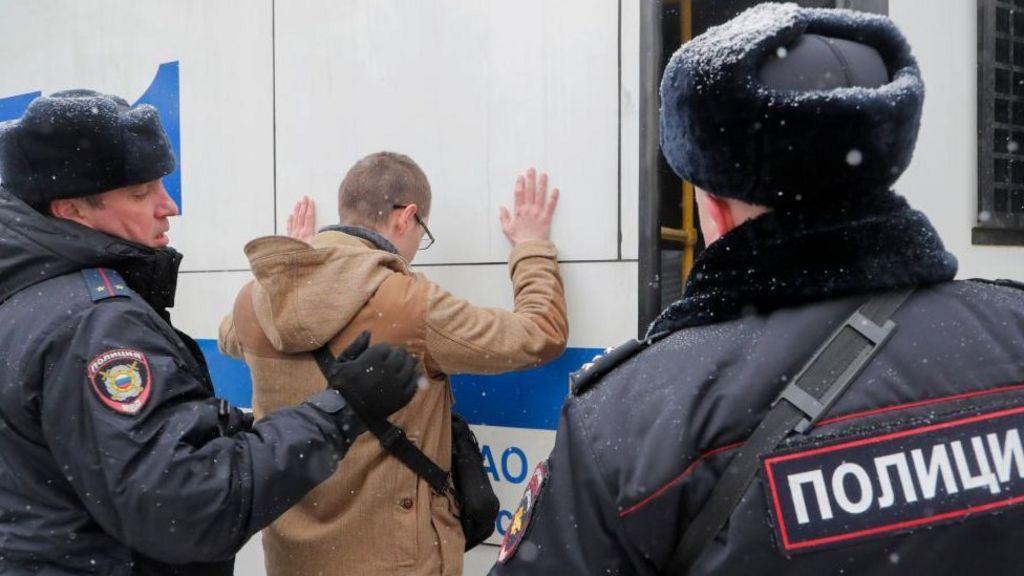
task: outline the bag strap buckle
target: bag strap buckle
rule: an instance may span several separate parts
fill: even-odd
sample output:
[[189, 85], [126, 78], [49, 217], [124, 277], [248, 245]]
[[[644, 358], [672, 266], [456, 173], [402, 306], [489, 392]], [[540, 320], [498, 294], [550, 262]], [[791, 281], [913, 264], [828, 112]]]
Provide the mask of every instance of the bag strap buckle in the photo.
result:
[[378, 436], [378, 440], [383, 447], [388, 450], [397, 443], [402, 441], [406, 436], [406, 435], [403, 429], [394, 425], [390, 425]]
[[[888, 318], [882, 326], [873, 321], [858, 309], [841, 324], [815, 353], [811, 359], [804, 367], [782, 391], [772, 404], [772, 409], [781, 400], [785, 400], [806, 416], [793, 428], [797, 432], [803, 434], [807, 432], [828, 412], [849, 386], [891, 337], [896, 327], [895, 323]], [[849, 360], [833, 356], [823, 358], [833, 346], [838, 338], [847, 331], [851, 331], [867, 341], [857, 350], [857, 354]], [[800, 385], [812, 368], [822, 369], [815, 378], [828, 373], [833, 380], [830, 385], [818, 397]]]

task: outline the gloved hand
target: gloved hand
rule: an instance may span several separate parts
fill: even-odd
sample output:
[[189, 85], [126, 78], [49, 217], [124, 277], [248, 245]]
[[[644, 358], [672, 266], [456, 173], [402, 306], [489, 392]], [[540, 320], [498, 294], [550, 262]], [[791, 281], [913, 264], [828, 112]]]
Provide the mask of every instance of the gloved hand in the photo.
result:
[[407, 404], [416, 393], [418, 376], [416, 368], [417, 360], [402, 348], [380, 343], [369, 347], [370, 333], [364, 331], [339, 356], [332, 375], [328, 383], [331, 388], [338, 390], [360, 418], [373, 419], [384, 419]]

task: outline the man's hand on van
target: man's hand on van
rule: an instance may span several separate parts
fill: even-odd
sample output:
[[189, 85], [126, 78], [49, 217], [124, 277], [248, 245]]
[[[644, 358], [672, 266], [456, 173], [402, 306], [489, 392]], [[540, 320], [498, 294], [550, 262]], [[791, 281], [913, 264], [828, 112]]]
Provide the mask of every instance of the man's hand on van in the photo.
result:
[[309, 243], [311, 241], [316, 232], [316, 211], [315, 202], [307, 196], [303, 196], [300, 200], [296, 202], [293, 212], [289, 215], [287, 222], [287, 236]]
[[518, 176], [515, 184], [514, 199], [515, 203], [512, 213], [505, 207], [501, 207], [500, 220], [504, 233], [513, 246], [525, 241], [538, 239], [549, 240], [552, 219], [559, 196], [559, 190], [555, 187], [548, 196], [548, 177], [546, 173], [540, 173], [539, 178], [535, 169], [531, 167], [526, 173]]

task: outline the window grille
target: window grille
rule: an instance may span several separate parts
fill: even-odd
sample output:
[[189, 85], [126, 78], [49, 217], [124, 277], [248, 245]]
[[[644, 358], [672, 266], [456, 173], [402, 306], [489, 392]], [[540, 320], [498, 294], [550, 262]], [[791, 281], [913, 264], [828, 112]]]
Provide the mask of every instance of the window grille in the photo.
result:
[[978, 156], [979, 168], [977, 224], [973, 230], [973, 243], [993, 245], [1024, 245], [1024, 0], [978, 0]]

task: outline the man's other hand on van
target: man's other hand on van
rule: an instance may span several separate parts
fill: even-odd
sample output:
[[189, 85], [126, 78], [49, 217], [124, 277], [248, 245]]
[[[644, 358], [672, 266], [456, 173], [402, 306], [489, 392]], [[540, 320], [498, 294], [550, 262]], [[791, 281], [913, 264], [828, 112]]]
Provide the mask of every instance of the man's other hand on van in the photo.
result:
[[513, 246], [529, 240], [549, 240], [552, 219], [559, 197], [559, 191], [556, 187], [548, 195], [548, 175], [542, 172], [538, 175], [535, 169], [531, 167], [526, 173], [518, 176], [515, 184], [514, 195], [514, 207], [511, 213], [504, 205], [500, 211], [500, 220], [504, 233]]

